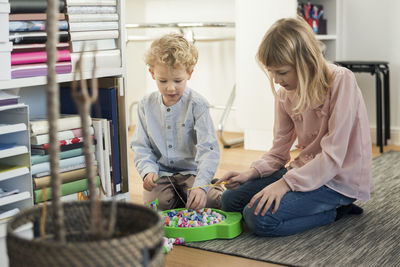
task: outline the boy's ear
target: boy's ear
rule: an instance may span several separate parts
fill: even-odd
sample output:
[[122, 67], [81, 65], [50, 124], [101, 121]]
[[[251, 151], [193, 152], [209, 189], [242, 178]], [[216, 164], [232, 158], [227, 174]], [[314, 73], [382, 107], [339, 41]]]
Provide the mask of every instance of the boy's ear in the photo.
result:
[[152, 69], [153, 68], [148, 67], [150, 68], [148, 69], [154, 81], [155, 79], [156, 81], [155, 77], [154, 72]]
[[193, 68], [192, 70], [188, 71], [188, 75], [189, 75], [187, 80], [190, 80], [192, 74], [194, 70]]

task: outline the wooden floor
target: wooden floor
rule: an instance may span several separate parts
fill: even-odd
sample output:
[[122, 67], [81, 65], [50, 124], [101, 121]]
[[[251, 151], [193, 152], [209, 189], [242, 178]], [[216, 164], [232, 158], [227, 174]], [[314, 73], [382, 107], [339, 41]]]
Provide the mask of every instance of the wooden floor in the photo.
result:
[[[182, 267], [208, 266], [209, 267], [226, 266], [235, 267], [244, 266], [248, 267], [261, 266], [269, 267], [274, 266], [279, 266], [281, 265], [272, 264], [223, 254], [210, 252], [203, 250], [195, 249], [182, 246], [175, 246], [166, 256], [165, 261], [165, 267], [173, 267], [177, 266]], [[220, 177], [226, 172], [230, 170], [238, 170], [238, 171], [247, 169], [252, 162], [260, 157], [265, 152], [261, 151], [256, 151], [244, 150], [243, 146], [235, 147], [227, 149], [223, 149], [221, 145], [221, 160], [215, 177]], [[133, 157], [133, 153], [130, 149], [130, 174], [130, 196], [132, 202], [142, 204], [142, 181], [135, 168], [132, 161]], [[400, 150], [400, 147], [392, 146], [387, 146], [383, 151], [396, 150]], [[380, 155], [378, 147], [373, 146], [373, 157]], [[238, 134], [228, 133], [224, 135], [228, 139], [238, 137]], [[129, 140], [131, 140], [132, 133], [132, 129], [129, 133]], [[293, 158], [298, 152], [295, 151], [291, 153]]]

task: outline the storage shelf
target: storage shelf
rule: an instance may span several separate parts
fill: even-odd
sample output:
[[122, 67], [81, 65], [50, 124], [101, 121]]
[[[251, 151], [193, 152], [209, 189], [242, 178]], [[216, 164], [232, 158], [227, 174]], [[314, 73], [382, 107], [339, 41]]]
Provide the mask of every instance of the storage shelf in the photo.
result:
[[32, 198], [31, 197], [31, 195], [29, 192], [25, 191], [26, 192], [23, 192], [0, 198], [0, 206], [8, 205], [9, 204], [14, 203], [28, 199]]
[[10, 133], [14, 133], [24, 131], [28, 130], [27, 129], [27, 127], [25, 123], [12, 124], [8, 124], [2, 125], [0, 122], [0, 135], [8, 134]]
[[14, 147], [1, 150], [0, 151], [0, 158], [6, 158], [19, 155], [25, 154], [29, 152], [28, 147], [26, 146], [14, 146]]
[[[0, 222], [0, 238], [2, 238], [6, 237], [6, 233], [7, 223], [14, 217], [11, 217], [11, 218]], [[20, 233], [25, 231], [30, 230], [33, 228], [33, 224], [32, 223], [28, 223], [21, 226], [16, 230], [15, 231], [16, 233]]]
[[[37, 77], [23, 78], [4, 81], [0, 81], [0, 89], [7, 89], [25, 87], [45, 85], [47, 84], [47, 76], [39, 76]], [[105, 68], [103, 69], [98, 69], [95, 76], [97, 78], [115, 76], [121, 76], [125, 73], [123, 68], [111, 68], [107, 69]], [[74, 73], [69, 73], [67, 74], [61, 74], [57, 75], [57, 83], [68, 82], [73, 81], [74, 77]], [[82, 79], [92, 79], [92, 71], [84, 71]], [[81, 78], [78, 75], [77, 79]]]
[[1, 181], [13, 178], [19, 177], [23, 175], [29, 174], [29, 168], [24, 166], [22, 166], [20, 167], [12, 170], [1, 172], [0, 173], [0, 181]]

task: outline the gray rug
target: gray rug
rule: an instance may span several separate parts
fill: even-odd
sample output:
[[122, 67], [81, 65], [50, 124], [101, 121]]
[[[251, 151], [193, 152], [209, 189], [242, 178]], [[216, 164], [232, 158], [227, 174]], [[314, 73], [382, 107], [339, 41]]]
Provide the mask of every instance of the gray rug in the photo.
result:
[[349, 216], [329, 225], [310, 230], [294, 236], [273, 238], [258, 237], [248, 231], [231, 240], [215, 240], [200, 242], [185, 243], [186, 246], [226, 254], [239, 256], [272, 263], [293, 266], [400, 266], [400, 152], [391, 151], [373, 159], [373, 173], [375, 188], [371, 200], [365, 203], [357, 202], [364, 210], [364, 214], [357, 216]]

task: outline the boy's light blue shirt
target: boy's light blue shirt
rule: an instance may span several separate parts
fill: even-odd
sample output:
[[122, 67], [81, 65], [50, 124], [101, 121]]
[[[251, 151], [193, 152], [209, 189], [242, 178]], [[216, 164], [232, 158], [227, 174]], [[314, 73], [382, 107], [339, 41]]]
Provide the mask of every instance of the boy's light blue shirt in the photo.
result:
[[196, 92], [189, 88], [186, 88], [181, 98], [175, 105], [168, 107], [163, 104], [161, 94], [157, 91], [148, 95], [141, 100], [138, 106], [138, 120], [132, 140], [131, 147], [134, 151], [134, 161], [137, 169], [142, 178], [149, 172], [153, 172], [161, 176], [165, 175], [169, 176], [175, 173], [197, 175], [193, 187], [209, 184], [213, 177], [218, 166], [220, 155], [219, 147], [214, 125], [209, 113], [209, 105], [206, 99]]

